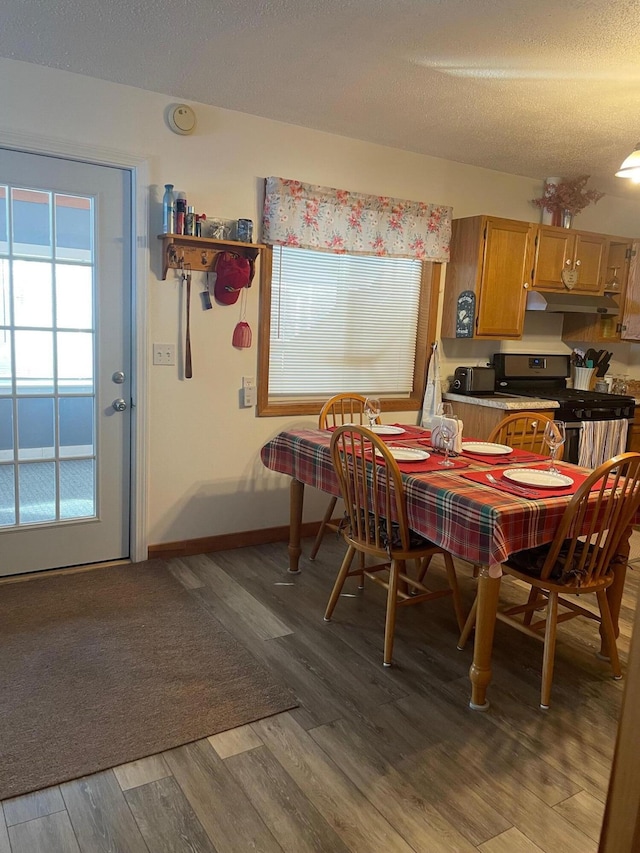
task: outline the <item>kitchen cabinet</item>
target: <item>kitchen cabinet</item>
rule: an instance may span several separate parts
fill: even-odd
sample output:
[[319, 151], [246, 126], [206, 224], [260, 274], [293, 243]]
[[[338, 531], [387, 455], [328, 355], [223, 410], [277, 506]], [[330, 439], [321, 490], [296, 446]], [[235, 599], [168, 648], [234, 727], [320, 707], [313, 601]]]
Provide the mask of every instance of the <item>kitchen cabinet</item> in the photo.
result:
[[[444, 338], [466, 337], [501, 340], [522, 338], [526, 295], [532, 279], [533, 243], [536, 226], [530, 223], [487, 216], [476, 216], [452, 220], [451, 258], [446, 273], [442, 329], [441, 333]], [[461, 322], [469, 319], [468, 332], [461, 331]], [[471, 304], [470, 317], [463, 316], [469, 309]]]
[[553, 401], [549, 401], [545, 404], [538, 400], [525, 399], [518, 401], [510, 398], [509, 405], [502, 406], [494, 399], [484, 400], [480, 397], [461, 399], [462, 395], [446, 393], [442, 396], [451, 402], [454, 414], [463, 421], [463, 438], [473, 438], [479, 440], [487, 440], [495, 427], [507, 416], [516, 412], [522, 412], [545, 415], [552, 418], [554, 410], [558, 405]]
[[612, 298], [620, 307], [620, 313], [616, 315], [605, 315], [568, 313], [564, 315], [562, 338], [565, 341], [591, 343], [615, 343], [626, 339], [627, 330], [635, 330], [635, 334], [640, 337], [640, 318], [637, 313], [640, 302], [640, 287], [635, 286], [638, 291], [634, 315], [633, 310], [627, 311], [627, 292], [632, 258], [635, 250], [633, 241], [628, 238], [609, 237], [609, 245], [604, 276], [604, 293]]
[[633, 423], [629, 425], [629, 430], [627, 444], [627, 451], [640, 452], [640, 406], [635, 409], [635, 410]]
[[570, 291], [574, 293], [603, 294], [607, 251], [609, 238], [604, 235], [553, 226], [540, 225], [536, 229], [533, 286], [536, 290], [549, 291]]
[[620, 336], [622, 340], [636, 341], [640, 340], [640, 242], [633, 242], [631, 246], [628, 275], [626, 284], [620, 330]]
[[255, 261], [266, 246], [261, 244], [219, 240], [188, 235], [168, 234], [162, 234], [157, 238], [163, 241], [163, 261], [162, 280], [166, 279], [168, 268], [177, 269], [190, 268], [192, 272], [201, 271], [210, 271], [214, 269], [215, 258], [218, 252], [225, 251], [234, 253]]

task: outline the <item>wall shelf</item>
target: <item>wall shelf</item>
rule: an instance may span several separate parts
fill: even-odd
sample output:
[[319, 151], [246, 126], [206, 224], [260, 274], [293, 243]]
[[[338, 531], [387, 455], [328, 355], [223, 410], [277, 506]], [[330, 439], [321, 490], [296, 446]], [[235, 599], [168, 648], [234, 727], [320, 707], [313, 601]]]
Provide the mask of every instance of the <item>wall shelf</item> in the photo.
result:
[[209, 238], [178, 234], [162, 234], [157, 237], [163, 241], [163, 268], [162, 279], [166, 280], [168, 269], [177, 269], [190, 268], [192, 272], [201, 271], [212, 271], [217, 253], [224, 251], [229, 251], [250, 259], [255, 260], [266, 246], [261, 244], [219, 240]]

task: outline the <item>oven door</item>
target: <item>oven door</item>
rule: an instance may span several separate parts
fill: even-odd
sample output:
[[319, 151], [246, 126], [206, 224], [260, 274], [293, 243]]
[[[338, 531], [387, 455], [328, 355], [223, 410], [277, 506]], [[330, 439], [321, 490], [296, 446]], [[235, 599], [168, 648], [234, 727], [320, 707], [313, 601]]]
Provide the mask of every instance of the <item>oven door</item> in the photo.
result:
[[563, 460], [571, 463], [578, 464], [579, 454], [579, 445], [581, 429], [581, 422], [565, 422], [565, 444]]

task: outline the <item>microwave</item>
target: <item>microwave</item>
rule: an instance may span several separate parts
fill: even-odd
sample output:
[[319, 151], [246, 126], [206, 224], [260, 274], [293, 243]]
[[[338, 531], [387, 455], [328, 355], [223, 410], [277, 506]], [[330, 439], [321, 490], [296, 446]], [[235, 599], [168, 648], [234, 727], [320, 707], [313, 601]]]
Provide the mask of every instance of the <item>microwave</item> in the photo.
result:
[[493, 394], [495, 390], [495, 369], [492, 367], [477, 367], [456, 367], [450, 391], [467, 395], [482, 395]]

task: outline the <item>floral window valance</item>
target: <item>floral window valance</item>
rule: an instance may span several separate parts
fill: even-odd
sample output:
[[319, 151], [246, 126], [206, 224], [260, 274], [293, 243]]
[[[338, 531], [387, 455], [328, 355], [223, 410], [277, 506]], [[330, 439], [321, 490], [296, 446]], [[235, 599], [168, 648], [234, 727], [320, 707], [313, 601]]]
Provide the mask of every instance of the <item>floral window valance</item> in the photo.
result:
[[303, 183], [270, 176], [267, 180], [263, 218], [263, 242], [272, 245], [281, 245], [343, 253], [416, 258], [421, 260], [445, 262], [449, 260], [452, 207], [363, 194]]

